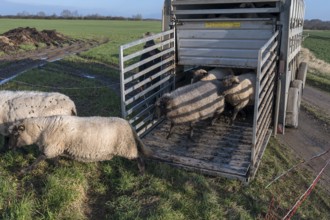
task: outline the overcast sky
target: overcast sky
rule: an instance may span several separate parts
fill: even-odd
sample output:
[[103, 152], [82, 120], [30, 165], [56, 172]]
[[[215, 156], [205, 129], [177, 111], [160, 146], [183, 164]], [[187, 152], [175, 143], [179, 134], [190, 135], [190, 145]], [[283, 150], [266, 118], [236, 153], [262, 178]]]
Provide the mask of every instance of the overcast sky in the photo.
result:
[[[161, 18], [162, 5], [164, 0], [0, 0], [0, 15], [15, 15], [18, 13], [25, 11], [31, 14], [35, 14], [41, 11], [45, 12], [48, 15], [54, 14], [60, 15], [61, 12], [66, 9], [73, 11], [77, 10], [79, 14], [85, 15], [90, 14], [96, 14], [114, 16], [121, 16], [130, 17], [138, 14], [142, 14], [143, 18]], [[330, 0], [305, 0], [307, 6], [305, 19], [318, 19], [330, 21]]]

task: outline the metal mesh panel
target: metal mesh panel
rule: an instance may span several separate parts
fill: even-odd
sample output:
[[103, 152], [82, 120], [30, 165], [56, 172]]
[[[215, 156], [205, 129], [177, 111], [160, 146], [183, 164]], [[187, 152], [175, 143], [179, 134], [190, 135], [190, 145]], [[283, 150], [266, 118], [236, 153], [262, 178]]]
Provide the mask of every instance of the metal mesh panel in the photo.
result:
[[163, 94], [174, 89], [175, 59], [175, 45], [174, 30], [170, 30], [165, 32], [147, 37], [122, 46], [120, 47], [121, 89], [122, 116], [128, 120], [136, 130], [139, 135], [143, 135], [159, 121], [154, 119], [154, 104], [157, 98]]
[[254, 165], [258, 161], [257, 159], [262, 152], [264, 148], [264, 141], [266, 137], [269, 132], [269, 128], [271, 124], [273, 113], [274, 106], [275, 88], [275, 81], [277, 72], [278, 52], [279, 42], [278, 40], [279, 34], [278, 30], [269, 41], [260, 49], [259, 54], [259, 58], [256, 85], [255, 103], [253, 133], [253, 138], [252, 161]]

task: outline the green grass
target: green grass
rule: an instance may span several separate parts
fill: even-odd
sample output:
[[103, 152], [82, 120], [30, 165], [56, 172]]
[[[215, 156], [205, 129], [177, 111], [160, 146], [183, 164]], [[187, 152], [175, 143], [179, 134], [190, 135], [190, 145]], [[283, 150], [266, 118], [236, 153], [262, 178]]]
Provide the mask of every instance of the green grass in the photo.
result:
[[[18, 171], [32, 163], [38, 156], [38, 150], [34, 147], [30, 147], [23, 151], [10, 152], [0, 155], [0, 182], [2, 187], [0, 193], [0, 218], [7, 219], [263, 219], [267, 213], [272, 198], [276, 198], [277, 203], [276, 212], [278, 216], [284, 216], [286, 212], [312, 181], [311, 174], [303, 170], [298, 173], [294, 173], [272, 185], [269, 189], [265, 189], [266, 185], [276, 176], [298, 162], [290, 151], [272, 140], [266, 151], [256, 178], [247, 187], [239, 181], [218, 178], [207, 177], [197, 173], [187, 172], [158, 162], [148, 161], [146, 175], [140, 176], [135, 162], [120, 158], [115, 158], [111, 161], [87, 164], [76, 162], [66, 159], [61, 159], [58, 164], [48, 161], [42, 163], [32, 172], [23, 176], [18, 175]], [[95, 87], [104, 85], [95, 79], [85, 79], [63, 72], [54, 70], [64, 66], [72, 66], [79, 70], [94, 73], [96, 77], [105, 74], [103, 69], [90, 65], [90, 70], [81, 59], [70, 57], [58, 63], [51, 63], [44, 67], [26, 73], [20, 76], [13, 82], [3, 85], [1, 89], [33, 89], [42, 84], [41, 90], [52, 90], [60, 91], [72, 97], [77, 104], [78, 114], [83, 115], [95, 115], [114, 116], [119, 115], [119, 98], [108, 88], [75, 90], [74, 87], [86, 88]], [[296, 216], [307, 218], [313, 218], [326, 219], [330, 217], [327, 211], [330, 207], [329, 198], [322, 196], [323, 188], [317, 187]]]
[[[330, 31], [305, 31], [305, 35], [309, 34], [308, 35], [308, 36], [303, 43], [303, 46], [310, 50], [315, 56], [316, 58], [324, 61], [330, 64], [330, 52], [328, 48], [330, 48]], [[330, 73], [328, 72], [321, 72], [316, 69], [317, 70], [310, 70], [307, 75], [307, 83], [310, 85], [325, 91], [330, 92]]]
[[[292, 152], [272, 139], [265, 153], [255, 179], [247, 186], [239, 181], [216, 177], [210, 177], [197, 173], [189, 172], [154, 161], [146, 161], [146, 173], [143, 177], [139, 174], [136, 162], [116, 157], [111, 160], [97, 163], [79, 163], [62, 157], [58, 162], [48, 161], [40, 163], [34, 171], [25, 175], [19, 175], [19, 170], [31, 164], [39, 155], [38, 149], [33, 146], [0, 154], [0, 219], [127, 219], [174, 219], [264, 219], [269, 210], [269, 206], [274, 198], [275, 204], [270, 213], [282, 218], [312, 181], [313, 175], [304, 169], [291, 173], [265, 190], [265, 186], [277, 176], [295, 164], [299, 162]], [[21, 20], [20, 25], [48, 29], [55, 29], [66, 34], [80, 38], [99, 36], [110, 37], [111, 42], [82, 54], [68, 57], [63, 60], [24, 73], [11, 82], [1, 86], [0, 89], [58, 91], [70, 96], [76, 103], [79, 115], [84, 116], [98, 115], [107, 116], [120, 116], [120, 99], [110, 87], [112, 83], [118, 82], [118, 70], [112, 69], [110, 64], [118, 64], [118, 46], [138, 38], [146, 31], [157, 32], [160, 28], [160, 22], [146, 22], [78, 21], [45, 21]], [[294, 219], [330, 219], [330, 199], [322, 187], [317, 186], [295, 215]], [[17, 20], [3, 20], [2, 30], [9, 29], [9, 22], [16, 24]], [[94, 79], [78, 77], [82, 74], [94, 75]], [[81, 24], [79, 28], [73, 24]], [[0, 146], [4, 140], [0, 138]]]
[[330, 31], [305, 31], [304, 34], [308, 34], [309, 36], [304, 40], [303, 45], [303, 46], [307, 48], [312, 52], [314, 53], [317, 58], [325, 61], [329, 63], [330, 63], [330, 53], [328, 48], [330, 48]]
[[308, 84], [317, 88], [321, 89], [330, 93], [330, 80], [329, 78], [330, 74], [326, 74], [314, 73], [308, 72], [306, 80]]
[[0, 19], [1, 26], [0, 27], [0, 35], [11, 29], [19, 27], [34, 27], [40, 31], [46, 29], [55, 30], [73, 38], [80, 39], [94, 39], [101, 40], [107, 38], [110, 40], [109, 42], [86, 52], [81, 55], [84, 57], [90, 59], [99, 61], [110, 64], [118, 65], [119, 50], [119, 46], [137, 39], [142, 38], [143, 34], [147, 32], [152, 32], [157, 33], [161, 31], [161, 21], [113, 21], [105, 20], [107, 21], [93, 20], [56, 20], [12, 19]]

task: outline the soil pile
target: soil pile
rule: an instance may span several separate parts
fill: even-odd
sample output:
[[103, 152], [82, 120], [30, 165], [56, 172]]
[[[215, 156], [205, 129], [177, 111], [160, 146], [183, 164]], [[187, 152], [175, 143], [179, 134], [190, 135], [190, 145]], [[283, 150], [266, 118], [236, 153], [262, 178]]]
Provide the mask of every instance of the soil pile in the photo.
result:
[[33, 45], [37, 47], [41, 44], [45, 44], [48, 46], [60, 46], [63, 44], [72, 41], [67, 37], [59, 33], [54, 30], [47, 30], [39, 31], [35, 28], [28, 27], [24, 28], [20, 27], [20, 28], [13, 29], [0, 35], [0, 51], [6, 52], [12, 52], [18, 50], [19, 46], [23, 44], [29, 44]]

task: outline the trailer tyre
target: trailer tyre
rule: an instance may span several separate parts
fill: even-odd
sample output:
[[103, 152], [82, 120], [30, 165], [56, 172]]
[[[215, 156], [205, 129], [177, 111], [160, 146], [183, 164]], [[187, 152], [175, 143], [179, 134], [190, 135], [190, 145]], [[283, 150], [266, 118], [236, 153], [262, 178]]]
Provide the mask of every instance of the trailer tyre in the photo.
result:
[[297, 88], [299, 90], [298, 103], [298, 108], [300, 109], [301, 102], [302, 98], [303, 88], [303, 84], [302, 80], [294, 80], [291, 82], [291, 86], [289, 87]]
[[298, 126], [299, 107], [299, 98], [300, 92], [298, 88], [290, 87], [288, 97], [288, 102], [286, 114], [286, 126], [289, 127], [297, 128]]
[[297, 76], [297, 80], [301, 80], [303, 84], [303, 87], [302, 87], [304, 90], [306, 79], [308, 67], [308, 64], [305, 62], [301, 62], [299, 66]]

